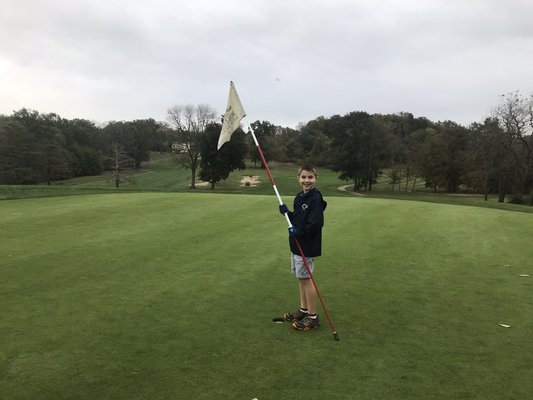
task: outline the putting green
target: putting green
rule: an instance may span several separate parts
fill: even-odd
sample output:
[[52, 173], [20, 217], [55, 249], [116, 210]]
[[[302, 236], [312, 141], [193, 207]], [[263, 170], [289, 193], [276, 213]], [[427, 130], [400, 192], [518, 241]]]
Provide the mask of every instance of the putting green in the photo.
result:
[[273, 324], [271, 319], [297, 306], [297, 284], [290, 274], [285, 220], [278, 213], [275, 196], [140, 193], [78, 196], [4, 201], [0, 205], [0, 397], [8, 399], [259, 399], [300, 398], [304, 389], [306, 399], [455, 399], [459, 398], [494, 399], [528, 398], [533, 391], [533, 341], [532, 258], [533, 215], [481, 208], [356, 197], [328, 198], [323, 256], [317, 260], [316, 279], [342, 341], [335, 341], [322, 312], [322, 329], [305, 333], [291, 330], [288, 324]]

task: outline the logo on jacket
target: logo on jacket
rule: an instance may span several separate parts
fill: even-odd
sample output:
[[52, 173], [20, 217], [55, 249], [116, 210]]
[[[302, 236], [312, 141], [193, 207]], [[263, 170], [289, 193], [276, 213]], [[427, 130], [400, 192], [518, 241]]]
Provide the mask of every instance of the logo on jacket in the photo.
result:
[[301, 208], [304, 212], [308, 207], [308, 205], [304, 203], [304, 205], [303, 203]]

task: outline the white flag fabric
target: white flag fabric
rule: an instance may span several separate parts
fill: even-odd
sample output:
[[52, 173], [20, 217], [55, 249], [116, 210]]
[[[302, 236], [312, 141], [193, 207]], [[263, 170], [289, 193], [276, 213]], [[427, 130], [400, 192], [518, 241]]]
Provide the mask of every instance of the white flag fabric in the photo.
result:
[[239, 128], [241, 120], [246, 114], [243, 108], [233, 82], [230, 82], [230, 89], [228, 97], [227, 107], [224, 116], [223, 124], [219, 138], [217, 150], [219, 150], [223, 144], [229, 141], [231, 137], [235, 130]]

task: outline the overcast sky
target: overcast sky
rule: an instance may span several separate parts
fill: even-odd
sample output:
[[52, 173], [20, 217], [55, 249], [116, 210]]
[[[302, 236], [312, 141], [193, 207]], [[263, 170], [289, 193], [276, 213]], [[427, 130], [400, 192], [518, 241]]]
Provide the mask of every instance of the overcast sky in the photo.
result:
[[149, 0], [1, 0], [0, 5], [0, 114], [8, 114], [25, 106], [43, 113], [54, 112], [65, 118], [83, 118], [100, 122], [149, 118], [165, 121], [168, 107], [187, 104], [208, 104], [222, 114], [225, 109], [230, 80], [234, 81], [249, 120], [267, 120], [274, 124], [292, 127], [320, 116], [343, 115], [352, 111], [383, 113], [409, 112], [435, 121], [450, 120], [465, 124], [482, 121], [499, 101], [499, 95], [518, 90], [525, 95], [533, 93], [533, 1], [529, 0], [241, 0]]

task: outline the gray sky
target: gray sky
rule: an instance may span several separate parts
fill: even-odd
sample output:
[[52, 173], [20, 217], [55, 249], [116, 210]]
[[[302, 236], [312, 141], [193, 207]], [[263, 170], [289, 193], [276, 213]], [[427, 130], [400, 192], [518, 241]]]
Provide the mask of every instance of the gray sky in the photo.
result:
[[146, 118], [166, 121], [166, 111], [171, 105], [207, 104], [224, 113], [230, 80], [234, 81], [250, 122], [260, 119], [279, 125], [292, 127], [320, 116], [342, 115], [352, 111], [379, 113], [409, 112], [436, 121], [449, 119], [464, 124], [482, 121], [499, 101], [499, 95], [517, 90], [526, 95], [533, 93], [533, 0], [320, 0], [150, 0], [1, 0], [0, 5], [0, 114], [9, 114], [23, 107], [34, 109], [42, 113], [54, 112], [65, 118], [83, 118], [100, 122]]

